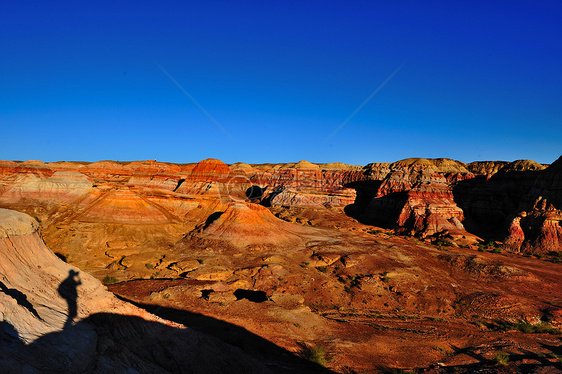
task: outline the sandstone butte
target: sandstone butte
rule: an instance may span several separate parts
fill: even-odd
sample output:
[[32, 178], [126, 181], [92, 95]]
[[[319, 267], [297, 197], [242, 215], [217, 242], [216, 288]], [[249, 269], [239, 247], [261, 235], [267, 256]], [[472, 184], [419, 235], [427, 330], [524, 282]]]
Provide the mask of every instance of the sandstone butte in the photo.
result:
[[[417, 368], [418, 372], [560, 372], [561, 340], [555, 335], [562, 323], [561, 253], [562, 249], [562, 157], [548, 166], [528, 160], [463, 163], [448, 159], [413, 158], [390, 163], [373, 163], [363, 166], [307, 162], [250, 165], [243, 163], [228, 165], [214, 158], [191, 164], [171, 164], [152, 160], [133, 162], [82, 162], [0, 161], [0, 367], [7, 372], [124, 372], [201, 373], [384, 372]], [[511, 358], [508, 367], [495, 365], [501, 351]]]

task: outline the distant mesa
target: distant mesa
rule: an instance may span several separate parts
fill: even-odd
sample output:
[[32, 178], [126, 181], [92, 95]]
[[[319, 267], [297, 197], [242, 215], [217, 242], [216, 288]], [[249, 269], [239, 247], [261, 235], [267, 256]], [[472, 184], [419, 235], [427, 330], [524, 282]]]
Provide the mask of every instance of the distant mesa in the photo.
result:
[[429, 159], [423, 158], [410, 158], [408, 159], [401, 160], [391, 164], [391, 168], [415, 167], [427, 168], [431, 167], [436, 169], [437, 171], [445, 173], [456, 172], [464, 173], [468, 172], [465, 164], [461, 162], [450, 159], [444, 158]]
[[305, 160], [302, 160], [300, 161], [294, 165], [294, 168], [299, 169], [306, 169], [319, 170], [320, 168], [318, 165], [311, 163]]
[[501, 172], [525, 171], [531, 171], [544, 170], [546, 167], [543, 165], [536, 162], [532, 160], [516, 160], [516, 161], [509, 163], [499, 170]]

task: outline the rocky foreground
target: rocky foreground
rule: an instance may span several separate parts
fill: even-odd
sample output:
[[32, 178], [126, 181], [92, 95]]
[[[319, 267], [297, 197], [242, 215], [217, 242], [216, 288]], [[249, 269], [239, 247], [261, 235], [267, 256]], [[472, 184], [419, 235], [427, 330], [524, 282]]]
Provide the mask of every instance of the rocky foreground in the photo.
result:
[[1, 363], [15, 373], [24, 365], [28, 372], [64, 371], [65, 364], [75, 372], [264, 372], [383, 372], [401, 368], [429, 372], [486, 370], [490, 372], [557, 372], [561, 371], [562, 277], [562, 158], [547, 166], [532, 161], [463, 163], [446, 159], [413, 159], [362, 166], [300, 162], [294, 164], [228, 165], [213, 159], [182, 165], [149, 161], [125, 163], [106, 161], [91, 163], [63, 162], [52, 163], [0, 161], [0, 209], [0, 230], [0, 258]]

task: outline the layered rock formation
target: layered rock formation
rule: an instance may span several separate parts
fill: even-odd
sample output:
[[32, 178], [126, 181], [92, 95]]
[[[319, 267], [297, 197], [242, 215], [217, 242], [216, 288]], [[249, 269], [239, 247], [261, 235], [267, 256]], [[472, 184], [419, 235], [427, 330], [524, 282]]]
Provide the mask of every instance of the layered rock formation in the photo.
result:
[[304, 249], [304, 241], [301, 236], [312, 233], [313, 229], [291, 224], [277, 218], [266, 208], [257, 204], [251, 204], [239, 202], [228, 204], [224, 212], [218, 212], [208, 218], [204, 226], [195, 231], [193, 238], [202, 239], [207, 245], [211, 245], [214, 250], [232, 254], [237, 253], [279, 251]]
[[464, 219], [463, 211], [456, 204], [454, 200], [452, 184], [460, 180], [474, 177], [461, 162], [445, 159], [428, 160], [424, 159], [407, 159], [388, 165], [381, 165], [371, 164], [364, 170], [370, 181], [355, 182], [354, 186], [361, 191], [361, 196], [355, 204], [353, 214], [363, 221], [372, 223], [379, 226], [396, 228], [398, 232], [412, 235], [427, 236], [444, 232], [456, 237], [468, 236], [462, 223]]
[[515, 216], [511, 220], [505, 242], [507, 246], [514, 250], [526, 252], [557, 252], [562, 250], [562, 157], [544, 170], [542, 165], [533, 165], [536, 170], [541, 170], [534, 182], [532, 187], [517, 208]]
[[[192, 230], [201, 220], [232, 202], [252, 202], [271, 207], [275, 214], [286, 217], [284, 211], [302, 214], [291, 221], [312, 222], [321, 214], [333, 215], [345, 209], [346, 213], [366, 223], [392, 229], [398, 233], [426, 237], [449, 237], [463, 244], [473, 243], [479, 240], [506, 240], [507, 248], [535, 252], [557, 251], [559, 247], [557, 223], [557, 201], [547, 197], [548, 204], [534, 201], [556, 187], [545, 186], [553, 183], [561, 172], [529, 160], [510, 162], [475, 162], [467, 165], [450, 159], [422, 159], [418, 158], [389, 163], [373, 163], [363, 167], [341, 164], [315, 164], [305, 161], [294, 163], [249, 165], [240, 162], [229, 166], [216, 159], [208, 159], [195, 164], [176, 165], [150, 161], [124, 163], [104, 161], [89, 164], [62, 162], [45, 164], [39, 161], [7, 162], [0, 163], [0, 206], [15, 208], [28, 213], [42, 221], [48, 241], [56, 234], [50, 225], [75, 222], [101, 223], [103, 216], [112, 224], [146, 223], [179, 225], [175, 235]], [[551, 213], [537, 213], [542, 209]]]

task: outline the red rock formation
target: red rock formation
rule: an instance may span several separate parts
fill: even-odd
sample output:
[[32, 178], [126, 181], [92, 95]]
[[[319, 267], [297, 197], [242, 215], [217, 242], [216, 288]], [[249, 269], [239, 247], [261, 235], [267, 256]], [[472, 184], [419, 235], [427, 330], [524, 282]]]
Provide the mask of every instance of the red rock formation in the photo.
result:
[[206, 159], [196, 164], [191, 171], [179, 185], [175, 191], [176, 193], [195, 195], [207, 195], [218, 196], [220, 193], [218, 183], [220, 179], [223, 183], [227, 183], [230, 176], [230, 168], [226, 164], [219, 160], [215, 159]]
[[120, 163], [112, 161], [99, 161], [84, 166], [82, 172], [97, 181], [104, 182], [114, 182], [119, 183], [126, 182], [131, 176], [131, 171], [124, 168], [124, 166]]
[[422, 236], [426, 236], [446, 232], [451, 235], [460, 237], [469, 236], [464, 229], [462, 222], [464, 220], [463, 211], [455, 204], [451, 183], [460, 180], [471, 178], [472, 174], [468, 172], [464, 164], [457, 161], [445, 159], [407, 159], [388, 165], [389, 174], [383, 175], [387, 166], [371, 164], [368, 168], [367, 175], [377, 178], [385, 176], [375, 192], [376, 184], [364, 184], [366, 190], [372, 189], [371, 193], [364, 192], [365, 196], [358, 204], [364, 204], [356, 214], [362, 219], [379, 225], [393, 227], [399, 232]]
[[[558, 236], [557, 225], [559, 205], [556, 201], [556, 187], [550, 187], [552, 177], [537, 179], [544, 166], [528, 159], [511, 162], [475, 162], [468, 165], [448, 159], [418, 159], [401, 160], [395, 163], [375, 163], [362, 167], [337, 163], [315, 164], [305, 161], [295, 163], [250, 165], [238, 162], [230, 167], [219, 160], [208, 159], [195, 164], [178, 165], [149, 161], [123, 163], [106, 161], [92, 163], [74, 162], [54, 162], [47, 165], [39, 161], [14, 162], [0, 161], [0, 206], [18, 208], [44, 220], [57, 214], [59, 203], [69, 204], [80, 211], [79, 217], [96, 210], [88, 206], [104, 195], [98, 203], [104, 217], [109, 211], [129, 222], [136, 216], [142, 223], [150, 220], [133, 211], [160, 212], [160, 218], [147, 213], [156, 223], [201, 217], [215, 204], [250, 201], [281, 207], [292, 207], [318, 210], [327, 207], [345, 208], [349, 213], [366, 222], [395, 229], [399, 232], [424, 236], [445, 232], [460, 237], [469, 236], [465, 229], [482, 237], [499, 239], [509, 231], [507, 242], [512, 249], [557, 248]], [[130, 188], [130, 192], [106, 193], [124, 185]], [[204, 199], [204, 212], [193, 213]], [[534, 204], [540, 196], [546, 203]]]
[[483, 175], [490, 176], [496, 173], [505, 166], [509, 164], [509, 162], [503, 161], [475, 161], [467, 165], [467, 169], [471, 172], [476, 175]]
[[39, 178], [45, 178], [51, 176], [54, 172], [47, 165], [40, 161], [34, 160], [30, 160], [23, 162], [1, 161], [0, 166], [0, 178], [2, 175], [17, 174], [30, 174], [34, 175]]
[[306, 232], [313, 230], [285, 222], [277, 218], [266, 208], [256, 204], [240, 203], [230, 203], [224, 212], [215, 214], [219, 217], [205, 225], [196, 236], [207, 241], [222, 242], [229, 247], [233, 247], [238, 250], [244, 249], [251, 252], [269, 250], [273, 248], [280, 248], [295, 249], [304, 245], [304, 241], [299, 237], [299, 233]]
[[140, 186], [150, 188], [167, 190], [172, 191], [177, 188], [180, 178], [181, 169], [179, 166], [158, 162], [154, 160], [147, 160], [149, 161], [136, 162], [132, 162], [124, 167], [124, 169], [132, 171], [132, 175], [127, 184], [130, 186]]
[[22, 206], [47, 206], [70, 202], [78, 199], [92, 192], [92, 182], [83, 174], [77, 172], [57, 171], [49, 177], [42, 179], [31, 173], [15, 173], [0, 180], [0, 206], [18, 205]]
[[277, 205], [320, 208], [324, 206], [343, 207], [352, 203], [355, 198], [355, 191], [344, 186], [362, 176], [362, 171], [360, 167], [336, 163], [316, 165], [304, 160], [294, 164], [273, 167], [258, 175], [252, 175], [249, 179], [269, 188], [269, 192], [276, 191], [283, 191], [269, 196], [269, 200], [272, 204]]
[[505, 244], [513, 250], [520, 250], [524, 252], [543, 253], [562, 251], [562, 157], [542, 171], [542, 164], [532, 165], [535, 170], [541, 170], [536, 179], [533, 186], [523, 200], [511, 222]]
[[129, 190], [123, 189], [108, 192], [97, 200], [86, 209], [80, 213], [79, 218], [80, 222], [99, 222], [110, 223], [133, 224], [139, 225], [146, 224], [155, 225], [172, 223], [175, 220], [173, 216], [165, 210], [159, 208], [148, 201], [141, 196]]

